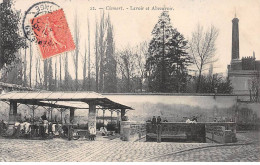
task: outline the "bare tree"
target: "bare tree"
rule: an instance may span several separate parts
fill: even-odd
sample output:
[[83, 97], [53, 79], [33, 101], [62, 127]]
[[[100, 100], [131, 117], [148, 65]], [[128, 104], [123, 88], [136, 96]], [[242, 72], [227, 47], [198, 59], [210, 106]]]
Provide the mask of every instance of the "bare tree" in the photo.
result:
[[126, 82], [125, 83], [123, 91], [126, 92], [131, 92], [132, 90], [131, 84], [131, 80], [134, 76], [136, 68], [136, 55], [132, 49], [128, 47], [123, 50], [119, 52], [118, 53], [117, 63], [119, 66], [118, 65], [119, 73], [123, 74], [122, 75], [122, 80]]
[[60, 66], [59, 71], [60, 71], [59, 76], [60, 80], [59, 81], [59, 90], [61, 90], [62, 82], [62, 59], [60, 55], [59, 60], [60, 64], [59, 68]]
[[196, 89], [196, 92], [199, 92], [200, 88], [200, 84], [202, 72], [208, 68], [205, 67], [209, 64], [216, 62], [218, 60], [215, 58], [216, 46], [216, 40], [218, 36], [219, 32], [217, 28], [212, 25], [206, 32], [203, 31], [203, 27], [199, 25], [198, 24], [196, 31], [193, 32], [191, 41], [189, 43], [190, 53], [192, 61], [195, 65], [199, 73]]
[[99, 58], [98, 45], [99, 47], [98, 42], [98, 37], [99, 33], [98, 28], [98, 24], [96, 21], [96, 26], [95, 41], [95, 58], [96, 74], [96, 92], [100, 91], [99, 90]]
[[54, 88], [54, 90], [57, 90], [57, 64], [58, 58], [56, 56], [55, 61], [55, 75], [54, 73], [55, 77]]
[[77, 91], [78, 89], [78, 66], [79, 50], [79, 35], [78, 22], [77, 13], [75, 17], [74, 31], [75, 33], [74, 32], [75, 38], [75, 44], [76, 46], [74, 59], [75, 73], [75, 87]]
[[88, 20], [88, 90], [92, 89], [91, 88], [91, 76], [90, 78], [91, 73], [90, 68], [90, 27], [89, 18]]
[[39, 62], [38, 57], [36, 60], [35, 72], [36, 80], [35, 86], [37, 87], [38, 83], [38, 69], [39, 69], [41, 68], [38, 68]]
[[38, 74], [37, 78], [38, 76], [38, 81], [35, 82], [40, 86], [42, 86], [42, 76], [41, 72], [42, 74], [41, 65], [41, 59], [39, 58], [37, 58], [37, 68], [38, 68], [36, 72], [36, 74]]
[[143, 83], [145, 79], [145, 74], [146, 70], [145, 68], [146, 60], [148, 57], [148, 43], [145, 41], [141, 43], [136, 47], [136, 52], [137, 66], [136, 64], [137, 68], [137, 72], [140, 78], [140, 92], [144, 91], [143, 90]]
[[27, 69], [27, 52], [26, 54], [27, 51], [26, 50], [28, 49], [24, 48], [24, 56], [23, 65], [24, 63], [23, 70], [23, 77], [24, 75], [23, 82], [24, 84], [22, 85], [27, 86], [27, 73], [26, 75]]
[[44, 74], [43, 72], [44, 76], [44, 89], [47, 90], [48, 88], [48, 59], [47, 59], [45, 60], [44, 61]]
[[87, 65], [86, 67], [87, 61], [87, 55], [86, 42], [85, 43], [85, 50], [83, 62], [83, 88], [82, 86], [83, 90], [86, 90], [87, 82], [86, 83], [87, 79], [86, 81], [86, 75], [87, 69], [86, 71]]
[[64, 59], [64, 68], [65, 72], [64, 85], [64, 89], [67, 88], [68, 90], [69, 84], [69, 78], [70, 74], [69, 76], [68, 65], [68, 54], [66, 51]]
[[32, 58], [33, 54], [32, 56], [33, 52], [32, 45], [30, 41], [30, 50], [29, 48], [30, 52], [30, 60], [29, 73], [29, 86], [32, 87]]

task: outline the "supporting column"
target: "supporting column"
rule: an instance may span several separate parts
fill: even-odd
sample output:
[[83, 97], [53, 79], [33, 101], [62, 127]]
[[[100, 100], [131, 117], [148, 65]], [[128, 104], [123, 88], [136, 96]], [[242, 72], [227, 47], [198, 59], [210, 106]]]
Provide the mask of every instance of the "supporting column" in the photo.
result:
[[104, 123], [105, 110], [103, 110], [103, 128], [105, 126]]
[[119, 126], [119, 122], [120, 120], [119, 115], [119, 111], [117, 111], [117, 126]]
[[32, 122], [34, 125], [35, 112], [35, 108], [33, 104], [32, 109], [33, 114], [32, 117]]
[[62, 115], [63, 109], [61, 107], [60, 111], [61, 115], [61, 124], [63, 124]]
[[111, 109], [111, 124], [112, 124], [113, 112]]
[[73, 123], [74, 122], [74, 118], [75, 108], [70, 108], [70, 123]]
[[120, 123], [120, 118], [119, 111], [117, 111], [117, 126], [118, 130], [117, 130], [119, 134], [120, 132], [120, 125], [119, 121]]
[[53, 122], [53, 118], [52, 113], [53, 109], [52, 107], [50, 111], [51, 113], [51, 122]]
[[10, 105], [9, 116], [9, 125], [12, 124], [14, 124], [16, 120], [17, 112], [17, 101], [12, 101], [14, 100], [10, 101]]
[[123, 118], [124, 117], [126, 112], [125, 113], [125, 109], [121, 109], [121, 122]]
[[89, 132], [95, 135], [96, 133], [96, 105], [93, 103], [89, 103], [89, 107], [88, 122], [88, 128]]
[[123, 134], [123, 130], [122, 126], [123, 116], [124, 118], [126, 111], [125, 113], [126, 110], [125, 109], [121, 109], [121, 120], [119, 125], [120, 135], [122, 138]]

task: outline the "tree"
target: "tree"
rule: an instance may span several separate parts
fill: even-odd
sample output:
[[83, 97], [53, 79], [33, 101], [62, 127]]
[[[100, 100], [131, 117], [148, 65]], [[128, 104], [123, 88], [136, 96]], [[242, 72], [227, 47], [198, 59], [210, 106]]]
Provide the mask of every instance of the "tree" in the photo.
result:
[[193, 32], [191, 41], [189, 43], [190, 52], [191, 58], [197, 69], [199, 73], [196, 90], [196, 93], [201, 91], [200, 90], [200, 86], [202, 72], [208, 68], [204, 68], [209, 64], [211, 64], [217, 61], [215, 58], [216, 47], [215, 43], [219, 33], [217, 29], [212, 25], [206, 32], [203, 31], [203, 27], [199, 25], [198, 24], [196, 31]]
[[98, 83], [99, 87], [98, 88], [100, 92], [103, 92], [104, 88], [104, 60], [106, 44], [105, 34], [106, 30], [105, 13], [103, 12], [101, 16], [101, 19], [99, 25], [99, 30], [98, 43], [100, 64], [99, 65], [99, 85]]
[[65, 72], [64, 70], [65, 74], [64, 81], [64, 85], [63, 90], [70, 89], [70, 86], [69, 81], [71, 76], [70, 75], [68, 68], [68, 54], [66, 51], [64, 58], [64, 68]]
[[16, 56], [15, 61], [14, 61], [6, 67], [4, 67], [1, 71], [1, 77], [0, 81], [8, 83], [22, 85], [23, 83], [23, 72], [22, 67], [23, 69], [22, 63], [19, 57], [17, 57]]
[[140, 91], [141, 93], [144, 89], [144, 84], [143, 84], [145, 81], [145, 74], [146, 72], [145, 67], [145, 62], [147, 61], [145, 61], [148, 57], [148, 43], [145, 41], [143, 42], [136, 46], [136, 52], [137, 66], [136, 64], [137, 73], [138, 77], [136, 78], [140, 80], [139, 81], [137, 80], [139, 82], [140, 88], [139, 87]]
[[89, 48], [88, 55], [88, 90], [91, 90], [91, 72], [90, 67], [91, 69], [90, 64], [90, 27], [89, 18], [88, 20], [88, 50]]
[[[215, 74], [206, 76], [201, 75], [201, 87], [200, 92], [203, 93], [215, 93], [215, 89], [217, 89], [217, 93], [232, 93], [233, 88], [232, 87], [231, 82], [226, 78], [218, 74]], [[196, 77], [197, 79], [199, 78], [197, 77]]]
[[47, 59], [45, 60], [44, 61], [44, 74], [43, 72], [44, 76], [44, 89], [47, 90], [48, 90], [48, 59]]
[[33, 55], [33, 51], [31, 41], [30, 44], [29, 48], [30, 52], [30, 59], [29, 72], [29, 86], [32, 87], [32, 61], [33, 63], [32, 59]]
[[99, 56], [98, 45], [99, 47], [98, 41], [98, 37], [99, 33], [98, 28], [98, 24], [96, 21], [96, 25], [95, 40], [95, 59], [96, 75], [96, 84], [95, 82], [96, 88], [96, 92], [100, 91], [99, 90]]
[[16, 54], [20, 48], [25, 48], [26, 46], [25, 38], [21, 37], [19, 33], [20, 15], [20, 13], [12, 8], [13, 3], [10, 1], [4, 0], [0, 5], [0, 56], [0, 70], [6, 65], [8, 65], [12, 63], [17, 58]]
[[106, 17], [104, 12], [101, 13], [101, 18], [99, 23], [100, 24], [96, 23], [95, 48], [96, 62], [96, 91], [101, 92], [116, 92], [116, 82], [116, 62], [114, 54], [115, 47], [114, 40], [113, 28], [109, 15]]
[[127, 47], [117, 53], [117, 62], [118, 66], [119, 74], [121, 74], [121, 87], [120, 91], [123, 92], [134, 92], [133, 84], [133, 80], [136, 76], [137, 70], [136, 64], [137, 66], [137, 55], [134, 50], [133, 48]]
[[117, 82], [116, 73], [117, 63], [114, 56], [115, 56], [115, 48], [113, 32], [113, 27], [110, 20], [110, 19], [109, 15], [106, 21], [107, 25], [107, 27], [106, 46], [104, 62], [104, 92], [112, 93], [113, 92], [117, 92]]
[[85, 50], [83, 62], [83, 82], [82, 89], [85, 90], [86, 90], [87, 84], [87, 80], [86, 76], [87, 68], [86, 70], [87, 66], [87, 55], [86, 42], [85, 45]]
[[76, 46], [74, 58], [73, 61], [74, 59], [75, 74], [75, 87], [77, 91], [79, 86], [78, 79], [78, 66], [79, 50], [79, 32], [78, 23], [77, 14], [75, 17], [74, 31], [75, 33], [75, 44]]
[[187, 66], [190, 62], [190, 59], [187, 53], [187, 42], [182, 34], [179, 33], [176, 28], [173, 28], [171, 24], [168, 12], [164, 11], [160, 15], [158, 23], [155, 26], [152, 32], [153, 37], [149, 44], [148, 53], [149, 57], [146, 61], [146, 69], [148, 78], [149, 86], [149, 90], [153, 92], [180, 92], [181, 88], [186, 82], [187, 70]]

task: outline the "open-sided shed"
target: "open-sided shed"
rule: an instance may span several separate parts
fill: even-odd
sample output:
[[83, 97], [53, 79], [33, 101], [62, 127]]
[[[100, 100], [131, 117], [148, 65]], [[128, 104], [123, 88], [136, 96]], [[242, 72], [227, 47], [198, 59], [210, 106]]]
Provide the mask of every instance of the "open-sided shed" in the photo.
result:
[[70, 112], [70, 121], [73, 121], [75, 109], [89, 109], [88, 122], [89, 129], [93, 126], [96, 130], [96, 110], [98, 109], [114, 111], [120, 112], [122, 118], [125, 114], [126, 110], [133, 110], [133, 108], [113, 101], [107, 98], [100, 94], [93, 92], [79, 92], [69, 91], [63, 92], [57, 91], [53, 92], [49, 91], [14, 91], [4, 94], [0, 95], [0, 101], [4, 101], [10, 103], [9, 120], [9, 124], [15, 123], [17, 112], [17, 108], [19, 104], [23, 104], [30, 105], [33, 112], [33, 118], [34, 116], [34, 111], [38, 106], [47, 107], [51, 110], [51, 109], [56, 108], [60, 110], [61, 112], [68, 109]]

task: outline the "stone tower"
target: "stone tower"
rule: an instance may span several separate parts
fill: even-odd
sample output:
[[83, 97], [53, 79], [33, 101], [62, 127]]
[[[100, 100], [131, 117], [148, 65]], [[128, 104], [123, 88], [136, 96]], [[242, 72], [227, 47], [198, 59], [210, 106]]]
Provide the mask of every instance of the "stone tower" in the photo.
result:
[[234, 60], [238, 60], [239, 58], [239, 29], [238, 25], [239, 19], [235, 17], [232, 21], [232, 61]]

